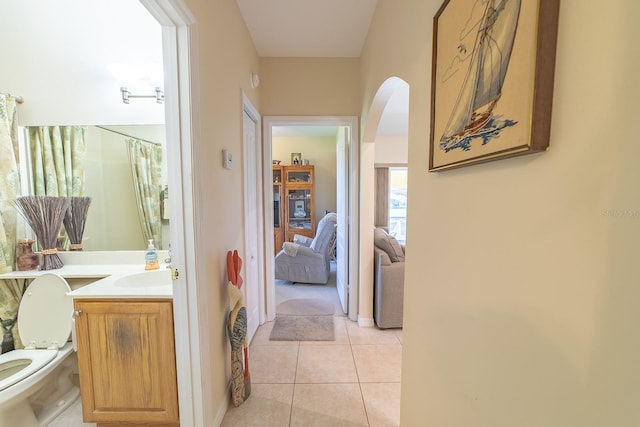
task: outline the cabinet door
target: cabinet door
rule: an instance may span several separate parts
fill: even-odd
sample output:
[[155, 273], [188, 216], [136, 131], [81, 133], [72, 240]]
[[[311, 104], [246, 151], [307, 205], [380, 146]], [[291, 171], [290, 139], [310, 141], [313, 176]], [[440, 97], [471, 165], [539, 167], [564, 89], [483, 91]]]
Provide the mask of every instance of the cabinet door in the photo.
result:
[[298, 234], [312, 238], [315, 236], [315, 214], [314, 191], [314, 166], [284, 166], [284, 173], [285, 178], [284, 187], [285, 209], [284, 222], [285, 230], [284, 239], [287, 241], [293, 241], [294, 235]]
[[84, 422], [123, 422], [178, 423], [178, 408], [172, 301], [155, 301], [107, 300], [103, 301], [75, 300], [75, 310], [81, 312], [76, 321], [79, 369]]
[[304, 189], [297, 189], [287, 189], [288, 209], [287, 226], [290, 231], [303, 231], [312, 232], [314, 227], [313, 218], [312, 192], [310, 188]]
[[284, 168], [285, 174], [285, 178], [284, 178], [286, 185], [292, 186], [297, 185], [302, 185], [313, 186], [314, 182], [314, 166], [288, 166]]
[[282, 166], [274, 165], [273, 168], [273, 194], [274, 238], [274, 255], [278, 253], [281, 249], [284, 241], [284, 230], [283, 217], [284, 219], [283, 211], [285, 207], [283, 200], [283, 171]]

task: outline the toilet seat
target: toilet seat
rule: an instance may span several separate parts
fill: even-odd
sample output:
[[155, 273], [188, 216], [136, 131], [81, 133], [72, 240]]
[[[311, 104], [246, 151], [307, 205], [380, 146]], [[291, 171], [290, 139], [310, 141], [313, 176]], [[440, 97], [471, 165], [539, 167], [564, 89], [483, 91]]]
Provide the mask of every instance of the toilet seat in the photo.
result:
[[67, 295], [70, 289], [66, 281], [56, 274], [45, 273], [33, 280], [26, 290], [21, 300], [18, 315], [18, 332], [27, 348], [10, 351], [0, 355], [0, 426], [30, 427], [47, 425], [79, 397], [79, 387], [73, 383], [73, 374], [77, 368], [77, 361], [72, 344], [69, 340], [72, 320], [73, 302]]
[[27, 288], [20, 303], [18, 314], [18, 325], [19, 335], [26, 349], [58, 349], [63, 347], [68, 340], [71, 332], [72, 323], [73, 301], [67, 294], [71, 290], [65, 279], [56, 274], [47, 273], [33, 280]]
[[[53, 360], [57, 356], [58, 350], [14, 350], [0, 355], [0, 391], [4, 390], [36, 372]], [[18, 368], [23, 365], [22, 369]]]

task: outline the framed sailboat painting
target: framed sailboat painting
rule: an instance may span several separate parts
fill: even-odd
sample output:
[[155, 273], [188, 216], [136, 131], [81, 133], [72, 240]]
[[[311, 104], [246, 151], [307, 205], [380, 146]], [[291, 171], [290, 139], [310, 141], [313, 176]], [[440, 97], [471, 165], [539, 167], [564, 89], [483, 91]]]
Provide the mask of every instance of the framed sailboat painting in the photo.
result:
[[559, 4], [559, 0], [446, 0], [434, 17], [429, 171], [437, 171], [546, 150], [549, 142]]

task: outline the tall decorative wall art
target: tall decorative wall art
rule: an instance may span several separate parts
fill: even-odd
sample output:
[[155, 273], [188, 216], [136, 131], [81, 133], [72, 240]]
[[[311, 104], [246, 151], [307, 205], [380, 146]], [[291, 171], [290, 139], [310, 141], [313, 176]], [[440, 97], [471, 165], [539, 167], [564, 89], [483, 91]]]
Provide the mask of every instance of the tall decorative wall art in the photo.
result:
[[446, 0], [434, 17], [432, 75], [430, 149], [429, 171], [437, 171], [546, 150], [549, 142], [559, 7], [559, 0]]

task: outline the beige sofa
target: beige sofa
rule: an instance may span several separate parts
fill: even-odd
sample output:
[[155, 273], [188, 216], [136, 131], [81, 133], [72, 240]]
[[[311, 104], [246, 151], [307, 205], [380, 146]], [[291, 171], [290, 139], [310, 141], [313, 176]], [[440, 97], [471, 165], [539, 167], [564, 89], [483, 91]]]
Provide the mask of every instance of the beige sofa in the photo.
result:
[[375, 228], [374, 234], [374, 317], [376, 324], [379, 328], [402, 328], [403, 316], [403, 304], [404, 284], [405, 250], [404, 246], [399, 244], [396, 239], [388, 234], [382, 228]]

